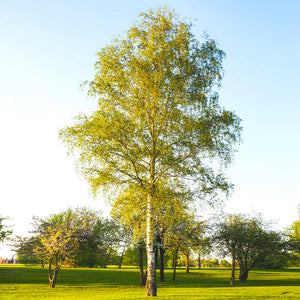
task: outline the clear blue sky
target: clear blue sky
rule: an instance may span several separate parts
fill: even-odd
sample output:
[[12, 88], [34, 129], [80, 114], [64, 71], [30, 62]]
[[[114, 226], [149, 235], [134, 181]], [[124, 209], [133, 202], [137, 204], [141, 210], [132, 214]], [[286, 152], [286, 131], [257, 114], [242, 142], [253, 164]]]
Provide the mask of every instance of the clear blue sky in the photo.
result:
[[58, 142], [57, 131], [69, 123], [72, 117], [82, 111], [88, 111], [95, 107], [93, 100], [85, 98], [85, 94], [79, 87], [80, 83], [93, 77], [93, 65], [96, 59], [95, 54], [102, 47], [108, 44], [113, 37], [123, 33], [137, 20], [139, 13], [165, 4], [175, 9], [177, 13], [193, 20], [195, 35], [200, 38], [204, 31], [219, 42], [220, 47], [228, 54], [224, 64], [225, 76], [220, 94], [222, 104], [237, 113], [243, 120], [243, 143], [240, 147], [233, 165], [228, 172], [229, 179], [235, 184], [235, 192], [226, 205], [227, 211], [244, 212], [254, 210], [264, 213], [266, 218], [278, 220], [281, 226], [287, 226], [297, 218], [297, 206], [300, 202], [299, 172], [300, 168], [300, 143], [299, 139], [300, 125], [300, 74], [300, 1], [259, 0], [253, 1], [188, 1], [75, 1], [13, 1], [0, 1], [0, 124], [1, 136], [0, 159], [0, 183], [1, 215], [10, 217], [16, 234], [23, 234], [28, 230], [32, 215], [44, 216], [70, 206], [87, 205], [97, 208], [105, 207], [105, 201], [91, 199], [87, 186], [75, 171], [73, 161], [66, 156], [64, 147]]

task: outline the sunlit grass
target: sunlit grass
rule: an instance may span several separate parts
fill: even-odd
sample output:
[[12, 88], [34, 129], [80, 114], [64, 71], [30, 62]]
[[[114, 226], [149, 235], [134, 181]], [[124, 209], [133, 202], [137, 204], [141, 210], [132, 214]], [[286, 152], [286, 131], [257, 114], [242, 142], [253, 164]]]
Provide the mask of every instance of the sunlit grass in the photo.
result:
[[[39, 266], [9, 265], [0, 265], [0, 299], [105, 299], [145, 299], [145, 288], [139, 286], [139, 274], [137, 268], [123, 268], [120, 270], [116, 268], [99, 269], [77, 268], [66, 268], [62, 269], [58, 276], [57, 285], [54, 289], [48, 288], [47, 269], [43, 269]], [[178, 271], [176, 282], [172, 282], [172, 270], [166, 270], [166, 282], [162, 283], [158, 282], [158, 297], [164, 299], [300, 299], [300, 270], [269, 271], [263, 270], [255, 270], [249, 273], [249, 281], [245, 284], [238, 283], [233, 287], [229, 286], [230, 269], [201, 269], [203, 270], [192, 269], [190, 274], [186, 274], [183, 269]]]

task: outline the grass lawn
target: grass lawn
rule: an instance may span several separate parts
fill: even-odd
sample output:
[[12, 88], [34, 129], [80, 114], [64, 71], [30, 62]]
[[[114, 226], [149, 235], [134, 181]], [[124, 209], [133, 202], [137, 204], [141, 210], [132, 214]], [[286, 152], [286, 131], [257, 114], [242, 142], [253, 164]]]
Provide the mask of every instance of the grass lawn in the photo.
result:
[[[137, 268], [124, 268], [120, 270], [115, 268], [100, 269], [76, 268], [65, 268], [59, 273], [56, 286], [53, 290], [48, 287], [47, 269], [43, 269], [39, 266], [9, 265], [0, 265], [0, 299], [94, 299], [145, 299], [145, 288], [139, 286], [139, 274]], [[177, 278], [175, 282], [172, 281], [172, 270], [166, 270], [165, 278], [166, 282], [162, 283], [158, 282], [158, 296], [162, 299], [300, 299], [300, 270], [294, 269], [281, 271], [271, 270], [258, 270], [250, 271], [248, 280], [246, 284], [237, 283], [234, 287], [229, 286], [230, 269], [206, 269], [198, 270], [193, 268], [189, 274], [179, 269], [177, 273]]]

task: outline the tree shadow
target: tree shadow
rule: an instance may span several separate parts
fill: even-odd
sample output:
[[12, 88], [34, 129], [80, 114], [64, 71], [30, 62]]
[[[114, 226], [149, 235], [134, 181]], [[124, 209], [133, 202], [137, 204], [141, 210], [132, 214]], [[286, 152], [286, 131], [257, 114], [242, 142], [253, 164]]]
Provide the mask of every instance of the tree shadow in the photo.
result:
[[[63, 268], [58, 275], [57, 284], [67, 286], [97, 286], [114, 287], [118, 286], [129, 287], [140, 287], [139, 282], [139, 271], [136, 269], [101, 269], [96, 268], [92, 269], [84, 268]], [[182, 271], [178, 272], [176, 276], [176, 281], [172, 281], [172, 274], [171, 270], [167, 270], [165, 274], [165, 282], [160, 282], [157, 279], [158, 287], [183, 288], [207, 288], [230, 287], [230, 270], [218, 270], [206, 270], [196, 271], [194, 270], [187, 274]], [[240, 283], [237, 276], [236, 285], [232, 287], [279, 286], [299, 286], [300, 278], [300, 269], [294, 269], [292, 270], [261, 270], [254, 270], [253, 274], [249, 273], [249, 278], [246, 283]], [[37, 284], [48, 285], [48, 279], [47, 268], [23, 266], [0, 267], [0, 272], [1, 284]]]

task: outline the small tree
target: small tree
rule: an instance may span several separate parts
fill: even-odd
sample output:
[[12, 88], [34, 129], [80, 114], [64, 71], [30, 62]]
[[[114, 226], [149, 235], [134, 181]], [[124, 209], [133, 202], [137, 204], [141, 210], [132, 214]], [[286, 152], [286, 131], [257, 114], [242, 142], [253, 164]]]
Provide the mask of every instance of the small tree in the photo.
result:
[[185, 231], [182, 232], [182, 237], [180, 245], [180, 249], [181, 253], [185, 255], [185, 261], [186, 273], [189, 273], [189, 260], [191, 255], [195, 250], [201, 246], [203, 239], [205, 226], [203, 222], [197, 221], [192, 217], [194, 216], [188, 216], [190, 217], [186, 219], [185, 226], [181, 228]]
[[234, 216], [228, 215], [221, 223], [217, 224], [216, 233], [214, 236], [214, 240], [218, 245], [221, 251], [224, 256], [230, 253], [231, 257], [231, 265], [232, 269], [230, 281], [230, 284], [233, 285], [235, 284], [235, 278], [236, 258], [236, 254], [238, 243], [241, 238], [241, 228], [240, 230], [241, 225], [238, 221], [238, 217]]
[[194, 230], [197, 229], [195, 232], [199, 231], [198, 230], [198, 225], [194, 227], [192, 223], [192, 217], [187, 212], [183, 212], [183, 216], [180, 218], [173, 218], [170, 228], [167, 232], [166, 237], [166, 242], [167, 246], [172, 253], [173, 257], [173, 280], [175, 280], [176, 276], [177, 263], [179, 251], [186, 255], [186, 271], [189, 272], [189, 256], [191, 251], [191, 247], [195, 245], [195, 241], [199, 242], [199, 238], [198, 234], [194, 235]]
[[285, 244], [281, 234], [280, 233], [269, 230], [269, 224], [263, 221], [261, 217], [251, 217], [244, 215], [227, 215], [224, 219], [217, 227], [217, 231], [215, 236], [215, 240], [220, 248], [223, 249], [223, 254], [231, 254], [232, 258], [232, 269], [231, 284], [233, 285], [235, 281], [235, 262], [238, 261], [240, 270], [239, 277], [240, 282], [246, 282], [248, 277], [248, 272], [259, 264], [263, 262], [268, 258], [273, 257], [284, 251]]
[[[212, 242], [210, 237], [201, 235], [200, 243], [196, 246], [195, 251], [197, 255], [197, 259], [198, 269], [201, 269], [201, 265], [202, 257], [203, 257], [209, 254], [212, 250]], [[206, 226], [204, 226], [205, 231], [207, 230]]]
[[67, 211], [52, 215], [46, 219], [34, 218], [34, 232], [41, 242], [34, 250], [39, 258], [47, 261], [48, 265], [48, 271], [49, 285], [51, 288], [55, 287], [57, 276], [65, 260], [73, 257], [73, 251], [78, 245], [78, 240], [79, 232], [86, 228], [90, 215], [81, 213], [86, 209], [79, 209], [75, 210], [69, 209]]

